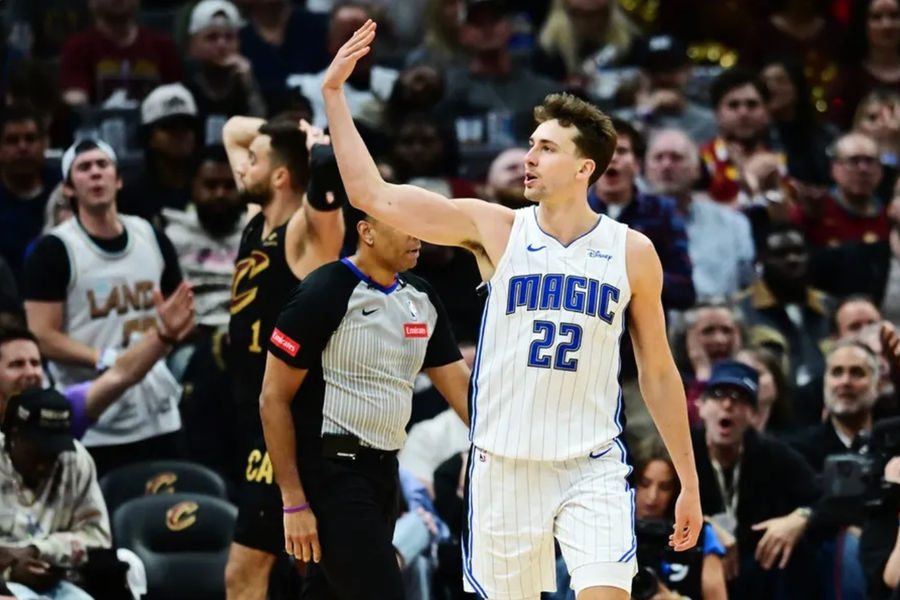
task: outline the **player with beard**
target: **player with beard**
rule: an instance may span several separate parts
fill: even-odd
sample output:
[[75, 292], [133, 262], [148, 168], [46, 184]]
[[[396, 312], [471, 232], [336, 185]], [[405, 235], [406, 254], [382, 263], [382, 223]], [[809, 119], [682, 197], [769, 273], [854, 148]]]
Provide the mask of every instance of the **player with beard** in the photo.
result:
[[239, 472], [244, 476], [239, 504], [239, 513], [225, 574], [227, 599], [266, 599], [269, 576], [276, 558], [283, 551], [282, 504], [263, 436], [258, 405], [266, 358], [265, 348], [281, 308], [289, 292], [314, 269], [338, 258], [344, 234], [344, 225], [340, 202], [327, 203], [318, 192], [306, 196], [310, 172], [310, 149], [315, 144], [327, 144], [327, 136], [307, 123], [281, 119], [266, 122], [260, 119], [238, 116], [230, 119], [223, 130], [223, 140], [239, 191], [245, 203], [258, 205], [262, 208], [245, 227], [236, 261], [232, 286], [229, 333], [236, 405], [236, 423], [243, 437]]

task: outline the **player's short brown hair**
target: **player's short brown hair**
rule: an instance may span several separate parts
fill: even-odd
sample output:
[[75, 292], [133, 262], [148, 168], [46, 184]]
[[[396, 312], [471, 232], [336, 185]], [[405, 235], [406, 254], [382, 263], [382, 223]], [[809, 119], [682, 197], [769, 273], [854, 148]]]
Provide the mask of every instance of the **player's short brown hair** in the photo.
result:
[[538, 124], [555, 119], [564, 127], [573, 126], [578, 130], [573, 140], [580, 156], [591, 159], [596, 163], [596, 167], [589, 180], [589, 186], [594, 183], [606, 169], [616, 147], [616, 132], [609, 117], [594, 105], [567, 93], [547, 95], [543, 102], [534, 108], [534, 118]]

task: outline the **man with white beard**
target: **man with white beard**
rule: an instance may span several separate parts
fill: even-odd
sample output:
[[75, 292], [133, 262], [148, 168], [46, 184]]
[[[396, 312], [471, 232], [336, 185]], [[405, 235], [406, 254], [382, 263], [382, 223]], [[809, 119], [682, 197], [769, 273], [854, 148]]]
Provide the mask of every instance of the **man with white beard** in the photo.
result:
[[698, 300], [714, 297], [728, 297], [749, 284], [753, 278], [753, 261], [755, 253], [750, 223], [744, 215], [735, 209], [713, 202], [705, 193], [696, 191], [692, 188], [701, 175], [698, 148], [682, 130], [666, 129], [658, 132], [651, 138], [645, 158], [645, 177], [654, 193], [672, 197], [685, 221], [688, 240], [688, 251], [693, 267], [692, 277]]
[[860, 433], [871, 430], [873, 421], [872, 411], [878, 396], [879, 368], [878, 358], [869, 347], [855, 340], [841, 340], [828, 352], [824, 377], [824, 401], [826, 416], [824, 421], [797, 434], [791, 445], [804, 456], [814, 470], [821, 472], [827, 457], [857, 449], [857, 441]]

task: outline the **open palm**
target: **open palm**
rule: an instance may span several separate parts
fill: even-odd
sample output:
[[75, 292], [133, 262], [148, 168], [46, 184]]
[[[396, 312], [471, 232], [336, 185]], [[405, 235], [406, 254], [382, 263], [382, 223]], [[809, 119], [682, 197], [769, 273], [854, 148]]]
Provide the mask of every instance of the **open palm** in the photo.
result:
[[358, 60], [371, 51], [371, 44], [374, 40], [377, 24], [370, 19], [361, 27], [353, 35], [338, 51], [327, 70], [322, 85], [322, 90], [339, 90], [352, 73]]

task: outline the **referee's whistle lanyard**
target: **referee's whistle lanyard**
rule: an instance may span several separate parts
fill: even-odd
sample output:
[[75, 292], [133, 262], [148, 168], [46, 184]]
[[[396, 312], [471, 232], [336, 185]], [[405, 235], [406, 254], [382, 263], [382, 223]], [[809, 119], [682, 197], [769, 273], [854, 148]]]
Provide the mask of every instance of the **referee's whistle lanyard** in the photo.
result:
[[732, 477], [731, 493], [729, 494], [722, 465], [716, 460], [711, 457], [711, 462], [715, 475], [716, 482], [722, 499], [725, 511], [732, 523], [737, 524], [737, 519], [736, 514], [738, 505], [741, 459], [738, 459], [734, 466]]

